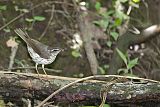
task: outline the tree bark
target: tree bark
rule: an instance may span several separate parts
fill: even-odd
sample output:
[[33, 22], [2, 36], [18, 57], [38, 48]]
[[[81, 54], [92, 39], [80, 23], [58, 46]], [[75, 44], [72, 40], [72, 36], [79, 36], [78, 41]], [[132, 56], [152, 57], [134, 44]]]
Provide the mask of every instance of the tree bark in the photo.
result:
[[92, 23], [90, 23], [88, 18], [90, 18], [86, 15], [87, 16], [83, 15], [79, 15], [78, 19], [77, 19], [78, 21], [81, 33], [83, 42], [84, 42], [84, 46], [88, 61], [89, 61], [91, 71], [93, 75], [96, 75], [97, 74], [98, 64], [96, 56], [94, 52], [93, 45], [92, 47], [92, 43], [93, 31], [94, 33], [93, 29], [93, 25], [90, 24]]

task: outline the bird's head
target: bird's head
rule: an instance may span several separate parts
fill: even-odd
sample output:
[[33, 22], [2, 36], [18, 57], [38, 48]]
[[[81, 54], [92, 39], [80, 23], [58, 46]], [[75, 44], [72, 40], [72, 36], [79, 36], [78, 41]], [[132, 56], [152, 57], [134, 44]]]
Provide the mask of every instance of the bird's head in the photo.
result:
[[58, 48], [54, 48], [50, 50], [50, 53], [55, 56], [57, 55], [62, 51], [64, 50], [59, 48]]

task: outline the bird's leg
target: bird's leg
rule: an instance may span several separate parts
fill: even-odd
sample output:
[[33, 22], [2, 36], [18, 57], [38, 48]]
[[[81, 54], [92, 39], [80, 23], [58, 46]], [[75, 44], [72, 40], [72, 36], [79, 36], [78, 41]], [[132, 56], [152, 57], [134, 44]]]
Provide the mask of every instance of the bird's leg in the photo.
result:
[[39, 77], [38, 65], [38, 63], [36, 63], [35, 67], [36, 65], [36, 71]]
[[47, 74], [44, 68], [44, 64], [42, 64], [42, 68], [44, 73], [45, 73], [46, 76]]

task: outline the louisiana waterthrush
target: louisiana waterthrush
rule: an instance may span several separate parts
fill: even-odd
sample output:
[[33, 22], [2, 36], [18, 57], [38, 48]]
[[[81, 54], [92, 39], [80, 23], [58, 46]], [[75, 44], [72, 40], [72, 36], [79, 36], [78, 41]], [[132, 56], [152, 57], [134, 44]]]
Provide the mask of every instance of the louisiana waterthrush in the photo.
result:
[[36, 70], [39, 76], [39, 72], [37, 66], [38, 68], [38, 64], [42, 64], [42, 68], [45, 74], [47, 75], [47, 74], [44, 68], [44, 65], [50, 64], [54, 61], [56, 57], [62, 49], [58, 48], [53, 48], [42, 43], [34, 39], [30, 38], [27, 32], [26, 31], [19, 28], [14, 30], [14, 31], [26, 42], [28, 51], [30, 56], [31, 56], [32, 60], [36, 63], [35, 67], [36, 65]]

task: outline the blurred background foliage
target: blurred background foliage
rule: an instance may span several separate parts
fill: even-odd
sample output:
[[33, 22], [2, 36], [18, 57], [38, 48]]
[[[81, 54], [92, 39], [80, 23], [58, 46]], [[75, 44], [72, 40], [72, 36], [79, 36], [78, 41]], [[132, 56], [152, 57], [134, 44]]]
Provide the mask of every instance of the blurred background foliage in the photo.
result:
[[[0, 31], [1, 35], [0, 44], [0, 59], [0, 68], [3, 69], [9, 68], [10, 59], [12, 51], [11, 47], [15, 45], [14, 40], [18, 45], [18, 49], [15, 56], [14, 61], [13, 68], [17, 68], [11, 71], [18, 72], [33, 72], [33, 69], [27, 69], [19, 70], [17, 67], [24, 67], [35, 66], [28, 54], [26, 48], [26, 44], [12, 31], [16, 28], [25, 28], [31, 37], [42, 42], [43, 43], [53, 47], [60, 47], [65, 49], [65, 51], [60, 53], [60, 54], [54, 63], [46, 66], [46, 68], [55, 69], [55, 72], [49, 71], [48, 70], [48, 74], [77, 77], [81, 77], [89, 75], [92, 75], [84, 47], [83, 41], [81, 38], [81, 33], [77, 22], [77, 18], [79, 14], [75, 8], [74, 3], [76, 2], [76, 3], [82, 12], [86, 12], [89, 14], [91, 23], [98, 29], [106, 35], [98, 37], [94, 37], [93, 40], [99, 44], [93, 44], [94, 51], [96, 56], [99, 67], [98, 68], [98, 74], [107, 74], [107, 72], [111, 58], [112, 58], [113, 50], [116, 46], [116, 42], [119, 36], [120, 36], [126, 31], [126, 27], [135, 27], [141, 29], [153, 24], [157, 24], [159, 20], [157, 19], [156, 15], [152, 15], [156, 9], [156, 3], [146, 0], [88, 0], [90, 1], [76, 0], [75, 2], [71, 0], [53, 0], [55, 1], [37, 0], [32, 1], [30, 0], [1, 0], [0, 3]], [[159, 50], [158, 43], [159, 37], [151, 41], [141, 44], [135, 44], [139, 47], [131, 46], [127, 52], [120, 55], [124, 62], [127, 60], [126, 66], [119, 70], [119, 71], [123, 70], [129, 72], [131, 68], [133, 72], [138, 76], [150, 78], [149, 75], [153, 73], [152, 71], [159, 71]], [[11, 45], [7, 45], [8, 41], [12, 41], [8, 43]], [[13, 23], [6, 24], [11, 21]], [[98, 32], [92, 31], [96, 33], [100, 33]]]

